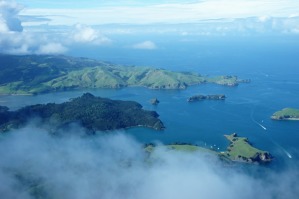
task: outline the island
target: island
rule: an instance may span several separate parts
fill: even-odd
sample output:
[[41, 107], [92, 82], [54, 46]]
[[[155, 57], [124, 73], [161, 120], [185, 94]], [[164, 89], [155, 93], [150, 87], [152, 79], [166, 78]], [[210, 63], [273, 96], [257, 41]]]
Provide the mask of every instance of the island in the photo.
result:
[[126, 128], [139, 126], [144, 127], [152, 128], [156, 130], [162, 130], [165, 128], [161, 120], [158, 119], [159, 115], [154, 111], [143, 110], [141, 105], [137, 102], [129, 101], [113, 100], [106, 98], [96, 97], [90, 93], [86, 93], [81, 96], [60, 104], [50, 103], [33, 105], [24, 107], [16, 111], [9, 111], [7, 107], [0, 107], [0, 132], [4, 132], [25, 126], [28, 122], [34, 119], [42, 126], [43, 125], [54, 133], [58, 130], [68, 127], [75, 123], [80, 125], [87, 129], [89, 133], [93, 133], [97, 131], [105, 131]]
[[189, 102], [193, 102], [203, 100], [225, 100], [226, 96], [222, 94], [217, 94], [215, 95], [195, 95], [191, 97], [190, 97], [186, 100]]
[[161, 102], [156, 98], [154, 98], [150, 100], [150, 103], [153, 105], [157, 105]]
[[[261, 164], [271, 162], [273, 158], [269, 152], [258, 149], [253, 147], [249, 142], [247, 138], [242, 137], [238, 137], [236, 133], [232, 133], [234, 134], [224, 136], [228, 139], [230, 143], [226, 151], [218, 151], [208, 148], [202, 147], [197, 145], [185, 143], [176, 143], [163, 146], [168, 150], [180, 151], [187, 152], [198, 152], [219, 157], [222, 161], [229, 162], [253, 163]], [[156, 148], [162, 146], [156, 146], [152, 144], [145, 145], [145, 150], [150, 156]]]
[[299, 121], [299, 109], [291, 108], [285, 108], [281, 110], [274, 113], [271, 117], [271, 119], [276, 120], [295, 120]]
[[214, 83], [221, 85], [233, 87], [234, 86], [238, 86], [240, 82], [241, 83], [249, 83], [252, 81], [249, 79], [238, 79], [238, 77], [236, 76], [228, 75], [224, 75], [226, 76], [221, 76], [211, 77], [207, 79], [207, 82]]
[[51, 92], [77, 89], [96, 88], [121, 88], [131, 86], [145, 87], [151, 89], [185, 89], [189, 86], [198, 84], [211, 83], [227, 86], [236, 86], [240, 83], [247, 82], [247, 80], [242, 80], [235, 76], [214, 76], [216, 77], [203, 76], [197, 73], [189, 72], [175, 72], [157, 68], [137, 66], [124, 66], [87, 58], [66, 56], [62, 55], [12, 55], [0, 54], [0, 94], [15, 95], [31, 95]]

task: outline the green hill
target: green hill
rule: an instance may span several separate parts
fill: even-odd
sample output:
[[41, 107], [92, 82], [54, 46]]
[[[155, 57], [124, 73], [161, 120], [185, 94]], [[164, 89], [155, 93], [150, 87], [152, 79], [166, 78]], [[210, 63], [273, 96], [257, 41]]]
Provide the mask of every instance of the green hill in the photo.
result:
[[154, 111], [149, 111], [143, 110], [141, 105], [137, 102], [129, 101], [113, 100], [105, 98], [96, 97], [89, 93], [86, 93], [80, 97], [72, 99], [70, 101], [59, 104], [52, 103], [27, 106], [16, 111], [9, 111], [8, 108], [0, 106], [0, 131], [4, 132], [14, 128], [20, 128], [27, 124], [32, 119], [36, 117], [41, 124], [45, 124], [55, 132], [55, 130], [70, 126], [70, 124], [77, 123], [81, 125], [92, 132], [118, 129], [138, 126], [142, 126], [157, 129], [155, 130], [160, 130], [164, 129], [164, 125], [158, 118], [159, 115]]
[[205, 83], [214, 83], [227, 86], [235, 86], [244, 81], [239, 79], [235, 76], [224, 76], [210, 77], [202, 76], [196, 73], [184, 72], [175, 72], [147, 67], [124, 66], [112, 64], [87, 58], [78, 58], [66, 56], [40, 55], [27, 55], [23, 56], [5, 55], [0, 55], [0, 94], [35, 94], [47, 92], [59, 91], [75, 89], [94, 88], [118, 88], [130, 86], [140, 86], [152, 89], [184, 89], [191, 85]]

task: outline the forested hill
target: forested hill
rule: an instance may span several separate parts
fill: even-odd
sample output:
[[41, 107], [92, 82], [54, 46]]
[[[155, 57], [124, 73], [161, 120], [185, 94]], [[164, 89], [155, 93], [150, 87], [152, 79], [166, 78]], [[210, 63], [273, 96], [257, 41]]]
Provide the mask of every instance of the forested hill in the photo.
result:
[[131, 127], [140, 126], [152, 128], [159, 130], [165, 129], [163, 123], [158, 119], [159, 115], [154, 111], [143, 110], [141, 105], [137, 102], [129, 101], [113, 100], [106, 98], [96, 97], [89, 93], [85, 93], [80, 97], [72, 99], [70, 101], [59, 104], [52, 103], [27, 106], [16, 111], [9, 111], [7, 107], [0, 106], [0, 132], [8, 131], [15, 128], [19, 128], [24, 126], [33, 119], [36, 119], [41, 125], [45, 124], [45, 126], [51, 128], [54, 132], [58, 129], [64, 128], [74, 123], [80, 124], [91, 132], [111, 130]]
[[196, 73], [188, 72], [175, 72], [147, 67], [127, 66], [123, 66], [86, 58], [79, 58], [60, 55], [25, 55], [21, 56], [0, 54], [0, 94], [34, 94], [75, 89], [94, 88], [118, 88], [130, 86], [141, 86], [153, 89], [184, 89], [191, 85], [203, 83], [214, 83], [229, 86], [235, 86], [244, 81], [239, 79], [235, 76], [224, 76], [210, 77], [202, 76]]

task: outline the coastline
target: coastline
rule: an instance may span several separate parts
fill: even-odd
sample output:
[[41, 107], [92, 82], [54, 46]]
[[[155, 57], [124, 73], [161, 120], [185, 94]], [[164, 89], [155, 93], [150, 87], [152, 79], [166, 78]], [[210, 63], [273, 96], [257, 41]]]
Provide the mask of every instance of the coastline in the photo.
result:
[[285, 121], [299, 121], [299, 118], [277, 118], [272, 116], [271, 118], [272, 120]]

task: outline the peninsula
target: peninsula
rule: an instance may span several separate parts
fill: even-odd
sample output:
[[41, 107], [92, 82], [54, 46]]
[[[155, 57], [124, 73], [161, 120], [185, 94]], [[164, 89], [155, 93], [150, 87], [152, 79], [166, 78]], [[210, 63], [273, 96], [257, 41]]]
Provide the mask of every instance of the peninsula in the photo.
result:
[[203, 100], [225, 100], [226, 96], [222, 94], [218, 94], [216, 95], [195, 95], [191, 97], [188, 98], [187, 101], [190, 102], [198, 101]]
[[260, 150], [261, 149], [254, 148], [250, 143], [248, 139], [244, 137], [238, 137], [236, 133], [234, 133], [230, 135], [225, 135], [226, 139], [229, 140], [230, 144], [225, 152], [221, 152], [220, 155], [225, 157], [233, 161], [249, 163], [264, 163], [269, 162], [272, 160], [272, 156], [269, 152]]
[[285, 108], [281, 110], [274, 113], [271, 117], [271, 119], [276, 120], [299, 120], [299, 109], [289, 108]]
[[[252, 146], [249, 142], [247, 138], [242, 137], [238, 137], [236, 133], [229, 135], [224, 135], [229, 141], [230, 143], [226, 151], [217, 151], [191, 144], [183, 143], [176, 143], [165, 146], [167, 150], [171, 150], [189, 152], [197, 152], [204, 153], [210, 155], [214, 155], [227, 162], [231, 162], [254, 163], [267, 163], [272, 161], [272, 156], [269, 152], [258, 149]], [[156, 146], [150, 144], [145, 146], [145, 151], [151, 154], [155, 150]]]
[[0, 132], [4, 132], [13, 129], [22, 127], [28, 123], [31, 119], [36, 118], [41, 125], [45, 124], [45, 127], [49, 127], [51, 131], [55, 132], [56, 130], [64, 128], [74, 123], [77, 123], [86, 128], [89, 132], [93, 133], [96, 131], [104, 131], [139, 126], [151, 128], [158, 130], [163, 130], [164, 126], [161, 120], [158, 119], [159, 115], [154, 111], [143, 110], [141, 105], [137, 102], [129, 101], [113, 100], [106, 98], [96, 97], [89, 93], [85, 93], [80, 97], [74, 98], [67, 102], [59, 104], [52, 103], [27, 106], [16, 111], [9, 111], [7, 107], [0, 107]]
[[151, 89], [186, 89], [188, 86], [205, 83], [213, 83], [228, 86], [236, 86], [240, 83], [248, 82], [246, 80], [241, 80], [236, 76], [217, 76], [213, 77], [203, 76], [199, 74], [190, 72], [176, 72], [148, 67], [126, 66], [118, 65], [91, 59], [74, 57], [59, 55], [25, 55], [21, 56], [0, 54], [0, 94], [14, 94], [27, 95], [76, 89], [97, 88], [119, 88], [131, 86], [136, 86], [145, 87]]

